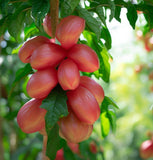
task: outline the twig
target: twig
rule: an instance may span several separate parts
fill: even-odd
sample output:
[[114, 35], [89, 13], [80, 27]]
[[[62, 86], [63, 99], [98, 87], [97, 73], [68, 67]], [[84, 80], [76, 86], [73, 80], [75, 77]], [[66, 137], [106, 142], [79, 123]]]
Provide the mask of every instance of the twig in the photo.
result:
[[58, 23], [59, 9], [59, 0], [50, 0], [50, 11], [51, 21], [52, 35], [53, 37], [51, 38], [55, 38], [56, 28]]

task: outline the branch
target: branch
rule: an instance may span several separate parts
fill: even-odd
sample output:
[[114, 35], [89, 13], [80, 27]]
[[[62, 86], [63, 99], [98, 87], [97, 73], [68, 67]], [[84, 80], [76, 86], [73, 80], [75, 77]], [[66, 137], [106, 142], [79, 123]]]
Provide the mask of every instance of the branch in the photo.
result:
[[52, 35], [53, 37], [51, 38], [55, 38], [56, 28], [58, 23], [59, 9], [59, 0], [50, 0], [50, 11], [51, 21]]
[[48, 137], [45, 135], [43, 137], [43, 145], [42, 156], [42, 160], [51, 160], [46, 156], [46, 152], [47, 140]]

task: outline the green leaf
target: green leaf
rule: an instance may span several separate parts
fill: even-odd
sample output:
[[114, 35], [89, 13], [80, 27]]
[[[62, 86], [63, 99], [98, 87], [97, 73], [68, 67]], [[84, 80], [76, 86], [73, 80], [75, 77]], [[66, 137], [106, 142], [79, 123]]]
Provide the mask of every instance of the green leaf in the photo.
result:
[[108, 0], [108, 2], [110, 6], [111, 13], [109, 17], [109, 18], [110, 23], [112, 19], [113, 19], [115, 15], [115, 5], [114, 1], [110, 0]]
[[24, 36], [25, 34], [24, 38], [25, 40], [30, 37], [36, 34], [37, 33], [39, 33], [39, 31], [37, 27], [36, 27], [34, 23], [33, 23], [29, 26], [24, 28]]
[[105, 96], [103, 101], [101, 105], [101, 112], [106, 111], [108, 110], [109, 106], [111, 106], [115, 108], [119, 109], [119, 108], [112, 98]]
[[121, 22], [120, 13], [121, 15], [121, 7], [117, 6], [116, 5], [115, 12], [115, 16], [114, 16], [117, 21], [120, 22]]
[[41, 107], [42, 108], [46, 109], [47, 111], [45, 118], [46, 124], [46, 129], [48, 130], [53, 127], [58, 120], [64, 116], [67, 116], [68, 115], [67, 102], [66, 104], [67, 99], [66, 92], [61, 89], [61, 87], [57, 86], [57, 87], [53, 89], [46, 99], [43, 100]]
[[106, 26], [106, 22], [104, 13], [103, 8], [102, 6], [97, 6], [96, 8], [96, 12], [104, 25]]
[[16, 85], [24, 78], [28, 75], [32, 73], [33, 73], [33, 71], [30, 65], [31, 64], [26, 64], [24, 67], [19, 69], [16, 73], [15, 79], [12, 85], [10, 90], [8, 98], [9, 97], [10, 98], [13, 91]]
[[79, 5], [77, 8], [77, 12], [78, 11], [80, 17], [84, 18], [86, 22], [87, 27], [93, 32], [96, 34], [98, 40], [100, 38], [101, 32], [101, 25], [99, 21], [95, 18], [93, 16], [90, 12], [85, 9], [80, 7]]
[[93, 49], [94, 49], [98, 56], [100, 61], [100, 66], [99, 70], [94, 72], [93, 74], [98, 78], [102, 77], [101, 78], [106, 82], [109, 82], [110, 71], [109, 56], [109, 55], [106, 48], [104, 47], [100, 41], [98, 42], [97, 38], [94, 34], [89, 32], [85, 30], [83, 33], [84, 36], [87, 41], [89, 46]]
[[116, 130], [116, 119], [115, 108], [119, 109], [118, 108], [118, 107], [114, 101], [110, 98], [106, 96], [105, 96], [103, 101], [101, 105], [101, 113], [100, 117], [101, 121], [101, 128], [102, 136], [105, 137], [108, 135], [110, 128], [110, 126], [113, 132]]
[[8, 4], [10, 0], [0, 0], [0, 7], [1, 15], [2, 13], [5, 17], [7, 15], [10, 10], [9, 9], [10, 5], [8, 5]]
[[60, 143], [61, 139], [59, 136], [59, 129], [57, 123], [58, 120], [64, 116], [66, 116], [68, 115], [67, 102], [66, 104], [67, 99], [66, 92], [62, 90], [63, 89], [59, 86], [55, 87], [57, 88], [54, 88], [48, 96], [48, 97], [44, 99], [41, 106], [39, 107], [46, 109], [47, 111], [45, 118], [47, 135], [48, 135], [47, 148], [47, 153], [46, 151], [47, 156], [51, 159], [55, 159], [57, 150], [58, 150], [61, 148]]
[[23, 3], [19, 5], [15, 8], [15, 12], [9, 15], [7, 21], [7, 23], [8, 31], [12, 37], [14, 37], [16, 41], [20, 41], [21, 39], [21, 37], [20, 37], [24, 27], [25, 19], [26, 15], [26, 11], [25, 10], [31, 6], [29, 4], [25, 2], [26, 3]]
[[57, 124], [52, 128], [53, 129], [47, 130], [48, 139], [47, 142], [46, 154], [50, 159], [54, 160], [56, 156], [57, 151], [61, 148], [60, 143], [61, 138], [59, 136], [59, 128]]
[[61, 5], [61, 17], [63, 18], [67, 16], [71, 15], [74, 10], [78, 5], [80, 1], [81, 0], [74, 0], [76, 1], [72, 0], [64, 0]]
[[133, 29], [135, 29], [135, 26], [137, 19], [138, 18], [136, 9], [134, 5], [130, 5], [127, 9], [128, 10], [127, 14], [127, 18], [129, 22]]
[[101, 132], [103, 137], [105, 137], [109, 134], [110, 128], [110, 122], [107, 116], [107, 112], [103, 112], [100, 116], [101, 124]]
[[11, 121], [9, 120], [13, 120], [17, 117], [18, 111], [19, 110], [16, 110], [11, 112], [10, 112], [5, 115], [4, 117], [5, 119]]
[[116, 130], [116, 115], [113, 110], [108, 110], [108, 113], [107, 113], [110, 123], [112, 130], [114, 133]]
[[145, 13], [144, 16], [147, 22], [150, 29], [150, 31], [153, 27], [153, 6], [145, 6], [144, 9], [145, 7], [144, 12]]
[[105, 41], [105, 45], [107, 49], [111, 49], [112, 45], [112, 42], [111, 35], [107, 27], [103, 27], [102, 29], [101, 38], [103, 38]]
[[100, 66], [99, 73], [102, 74], [101, 76], [104, 81], [108, 83], [109, 81], [110, 74], [110, 70], [109, 55], [107, 49], [104, 47], [103, 47], [101, 52], [100, 53], [99, 57], [100, 61]]
[[32, 4], [32, 15], [37, 27], [40, 29], [41, 32], [43, 29], [42, 25], [43, 19], [48, 12], [50, 7], [49, 0], [30, 0]]
[[9, 23], [8, 27], [8, 31], [12, 37], [14, 37], [16, 41], [20, 41], [20, 35], [22, 31], [24, 26], [24, 21], [25, 15], [22, 11], [21, 13], [17, 15], [15, 14], [11, 15], [10, 17], [9, 15], [8, 23]]
[[23, 44], [19, 45], [16, 49], [15, 47], [12, 51], [12, 54], [18, 54], [19, 51]]
[[0, 30], [0, 36], [1, 36], [5, 33], [7, 26], [7, 18], [6, 17], [0, 20], [0, 27], [1, 25]]

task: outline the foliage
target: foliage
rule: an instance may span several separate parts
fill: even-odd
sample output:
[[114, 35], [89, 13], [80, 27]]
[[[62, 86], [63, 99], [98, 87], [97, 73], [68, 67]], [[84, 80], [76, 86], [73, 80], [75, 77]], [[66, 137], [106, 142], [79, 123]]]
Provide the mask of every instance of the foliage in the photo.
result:
[[[34, 72], [33, 71], [30, 66], [21, 64], [16, 54], [24, 41], [36, 35], [42, 35], [51, 38], [44, 32], [42, 24], [44, 18], [47, 13], [50, 12], [50, 0], [38, 0], [40, 1], [32, 0], [0, 0], [0, 22], [1, 56], [2, 60], [1, 70], [2, 76], [0, 79], [2, 102], [0, 109], [0, 118], [2, 117], [4, 124], [8, 123], [11, 127], [4, 137], [8, 142], [9, 131], [13, 133], [17, 130], [18, 127], [15, 120], [19, 107], [23, 105], [29, 98], [26, 92], [26, 86], [29, 75]], [[79, 43], [84, 43], [94, 49], [98, 56], [100, 61], [100, 69], [93, 73], [82, 73], [82, 74], [94, 77], [107, 83], [110, 83], [110, 75], [111, 71], [110, 60], [112, 57], [109, 52], [112, 47], [112, 41], [110, 32], [107, 23], [115, 19], [119, 22], [121, 22], [120, 16], [123, 8], [127, 9], [127, 13], [126, 15], [130, 25], [134, 30], [136, 27], [136, 22], [138, 18], [137, 11], [142, 11], [146, 21], [145, 28], [145, 32], [146, 32], [153, 28], [153, 3], [150, 1], [138, 1], [138, 3], [132, 3], [131, 1], [117, 0], [89, 0], [87, 1], [59, 0], [60, 15], [59, 19], [71, 15], [76, 15], [85, 19], [86, 23], [86, 27], [80, 38]], [[46, 129], [49, 136], [47, 147], [47, 155], [53, 159], [55, 156], [58, 149], [64, 146], [64, 150], [68, 150], [69, 154], [72, 155], [64, 141], [61, 144], [61, 140], [58, 135], [58, 127], [55, 125], [59, 118], [68, 114], [66, 103], [67, 98], [65, 93], [61, 92], [60, 88], [56, 88], [43, 102], [41, 107], [47, 109], [48, 111], [46, 115]], [[32, 146], [32, 142], [37, 144], [42, 141], [42, 137], [38, 134], [30, 135], [26, 135], [19, 131], [18, 132], [17, 143], [18, 147], [23, 146], [19, 151], [11, 150], [11, 159], [25, 159], [30, 156], [32, 160], [37, 156], [41, 149], [41, 146], [36, 147], [34, 151], [31, 150]], [[117, 106], [113, 100], [106, 95], [101, 107], [101, 117], [100, 115], [101, 135], [103, 138], [107, 136], [111, 130], [116, 131], [116, 112]], [[81, 143], [80, 148], [82, 147], [82, 154], [87, 158], [89, 153], [83, 152], [84, 146], [87, 146], [88, 141]], [[12, 146], [5, 146], [6, 150], [12, 149]], [[2, 42], [6, 42], [7, 47], [2, 45]], [[9, 155], [7, 155], [6, 159], [9, 159]], [[54, 149], [51, 153], [50, 148]], [[81, 157], [73, 156], [78, 159]], [[97, 156], [93, 155], [91, 156], [95, 158]], [[30, 143], [26, 142], [30, 139]], [[4, 106], [8, 106], [5, 109]], [[24, 151], [25, 153], [21, 156]], [[12, 124], [12, 119], [14, 123]], [[25, 145], [28, 143], [28, 146]]]

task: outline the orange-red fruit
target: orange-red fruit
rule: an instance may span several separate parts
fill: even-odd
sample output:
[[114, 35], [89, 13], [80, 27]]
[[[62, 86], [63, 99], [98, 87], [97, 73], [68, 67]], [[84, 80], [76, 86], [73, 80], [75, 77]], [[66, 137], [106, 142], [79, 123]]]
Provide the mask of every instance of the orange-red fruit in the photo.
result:
[[25, 42], [21, 48], [20, 48], [19, 52], [19, 56], [20, 60], [24, 63], [28, 63], [30, 62], [30, 58], [35, 49], [36, 49], [40, 46], [46, 43], [51, 43], [49, 39], [45, 37], [41, 36], [36, 36], [38, 37], [35, 37]]
[[90, 143], [89, 146], [90, 151], [95, 154], [99, 151], [98, 150], [96, 143], [94, 141]]
[[64, 157], [64, 153], [63, 148], [57, 151], [55, 160], [65, 160]]
[[147, 140], [143, 142], [140, 147], [140, 155], [143, 159], [147, 159], [153, 157], [153, 140]]
[[100, 114], [100, 109], [97, 101], [92, 93], [87, 89], [85, 87], [79, 86], [77, 89], [70, 91], [67, 92], [68, 102], [70, 106], [70, 107], [78, 118], [81, 121], [87, 124], [92, 124], [99, 118]]
[[71, 111], [68, 116], [60, 119], [59, 124], [59, 132], [62, 138], [64, 137], [66, 140], [72, 143], [78, 143], [85, 140], [89, 138], [91, 134], [93, 129], [93, 125], [89, 125], [82, 123]]
[[35, 50], [32, 55], [30, 61], [30, 63], [32, 67], [33, 68], [37, 70], [44, 69], [44, 68], [54, 66], [58, 64], [66, 55], [66, 53], [64, 49], [59, 45], [52, 43], [50, 44], [46, 44], [42, 45]]
[[79, 84], [80, 80], [80, 74], [77, 66], [72, 60], [68, 59], [67, 59], [63, 61], [62, 62], [59, 67], [58, 70], [58, 80], [60, 84], [64, 91], [65, 90], [73, 90], [77, 88]]
[[97, 101], [99, 105], [101, 104], [104, 98], [104, 91], [102, 87], [95, 81], [89, 77], [85, 76], [81, 76], [80, 79], [80, 85], [86, 88], [93, 94]]
[[42, 98], [46, 97], [57, 84], [58, 83], [57, 76], [57, 72], [56, 70], [52, 68], [47, 68], [49, 69], [40, 70], [34, 73], [30, 78], [27, 85], [27, 91], [29, 96], [35, 98]]
[[57, 39], [61, 44], [63, 48], [67, 49], [71, 48], [74, 44], [76, 44], [78, 40], [80, 35], [84, 29], [85, 27], [85, 20], [82, 18], [77, 16], [71, 15], [70, 16], [63, 18], [59, 24], [58, 25], [56, 31], [56, 37]]
[[45, 17], [45, 18], [43, 22], [43, 27], [45, 32], [51, 37], [52, 37], [52, 33], [51, 24], [51, 18], [49, 14], [48, 13]]
[[90, 48], [89, 46], [82, 44], [77, 44], [73, 46], [70, 50], [68, 54], [68, 57], [72, 59], [77, 65], [80, 71], [87, 72], [93, 72], [99, 69], [99, 60], [97, 55], [95, 51]]
[[40, 107], [41, 103], [42, 105], [42, 100], [38, 99], [33, 99], [29, 101], [22, 106], [19, 111], [17, 116], [17, 120], [18, 124], [23, 132], [28, 133], [33, 133], [38, 131], [45, 127], [45, 120], [44, 118], [47, 111], [45, 109], [41, 108]]
[[67, 144], [73, 153], [79, 154], [80, 152], [79, 148], [79, 144], [75, 143], [67, 142]]

